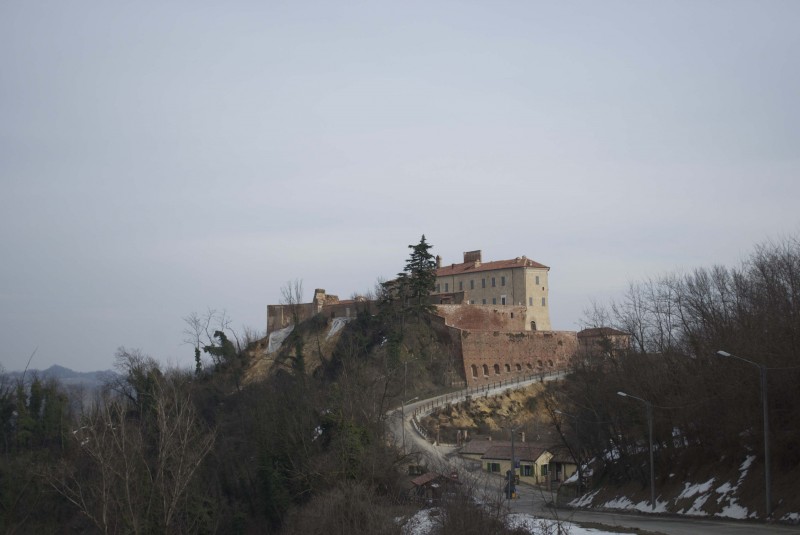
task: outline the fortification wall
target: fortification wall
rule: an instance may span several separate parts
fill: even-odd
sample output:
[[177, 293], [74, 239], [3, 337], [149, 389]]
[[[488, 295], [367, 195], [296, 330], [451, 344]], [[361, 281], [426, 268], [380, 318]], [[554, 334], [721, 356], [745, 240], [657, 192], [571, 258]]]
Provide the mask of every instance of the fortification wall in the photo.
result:
[[462, 341], [462, 330], [445, 324], [444, 318], [435, 315], [431, 317], [431, 325], [433, 329], [437, 334], [439, 342], [449, 348], [452, 367], [452, 372], [451, 383], [461, 382], [466, 380], [464, 373], [464, 369]]
[[477, 385], [535, 373], [567, 369], [578, 348], [577, 332], [568, 331], [506, 332], [464, 331], [461, 334], [461, 348], [466, 380], [469, 385]]
[[479, 305], [436, 305], [436, 313], [444, 318], [446, 324], [470, 331], [489, 331], [516, 332], [525, 330], [526, 312], [525, 306]]

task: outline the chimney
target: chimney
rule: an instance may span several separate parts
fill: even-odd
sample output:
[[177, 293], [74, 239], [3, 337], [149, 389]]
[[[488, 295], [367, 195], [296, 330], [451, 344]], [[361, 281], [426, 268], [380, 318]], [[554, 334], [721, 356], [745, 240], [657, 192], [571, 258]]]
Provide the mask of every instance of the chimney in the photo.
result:
[[481, 262], [481, 250], [476, 250], [463, 253], [464, 257], [464, 263], [474, 263], [475, 267], [480, 266]]
[[436, 268], [439, 269], [442, 267], [442, 260], [440, 256], [438, 254], [435, 259], [436, 261]]

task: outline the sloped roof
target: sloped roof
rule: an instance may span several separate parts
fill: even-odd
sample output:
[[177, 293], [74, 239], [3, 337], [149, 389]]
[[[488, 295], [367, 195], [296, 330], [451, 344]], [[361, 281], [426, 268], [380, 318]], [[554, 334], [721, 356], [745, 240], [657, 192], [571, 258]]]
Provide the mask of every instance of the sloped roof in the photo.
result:
[[[514, 451], [514, 455], [518, 460], [535, 462], [546, 450], [546, 448], [523, 443], [521, 444], [515, 444]], [[508, 444], [500, 444], [490, 447], [482, 457], [482, 459], [499, 460], [511, 460], [511, 446], [509, 442]]]
[[613, 328], [607, 327], [600, 327], [598, 328], [589, 328], [581, 330], [577, 334], [578, 337], [589, 337], [612, 336], [626, 336], [630, 334]]
[[459, 263], [441, 267], [436, 270], [436, 276], [440, 277], [445, 276], [458, 275], [467, 273], [491, 271], [495, 270], [527, 267], [543, 269], [549, 270], [549, 267], [534, 261], [525, 257], [520, 257], [515, 259], [486, 262], [482, 262], [477, 265], [473, 262]]
[[484, 454], [491, 447], [495, 445], [510, 444], [505, 442], [493, 441], [486, 439], [473, 439], [462, 446], [462, 447], [459, 453], [464, 454]]

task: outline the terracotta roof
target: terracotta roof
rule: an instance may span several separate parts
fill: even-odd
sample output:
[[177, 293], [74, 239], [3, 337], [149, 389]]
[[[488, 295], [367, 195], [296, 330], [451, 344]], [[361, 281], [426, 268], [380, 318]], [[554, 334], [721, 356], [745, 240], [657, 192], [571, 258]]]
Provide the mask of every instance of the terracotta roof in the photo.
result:
[[611, 336], [624, 336], [630, 334], [619, 330], [608, 327], [600, 327], [598, 328], [589, 328], [581, 330], [577, 334], [578, 337]]
[[474, 262], [470, 262], [450, 265], [441, 267], [436, 270], [437, 277], [456, 275], [467, 273], [526, 267], [536, 268], [549, 270], [549, 267], [524, 257], [514, 259], [486, 262], [482, 262], [476, 266]]

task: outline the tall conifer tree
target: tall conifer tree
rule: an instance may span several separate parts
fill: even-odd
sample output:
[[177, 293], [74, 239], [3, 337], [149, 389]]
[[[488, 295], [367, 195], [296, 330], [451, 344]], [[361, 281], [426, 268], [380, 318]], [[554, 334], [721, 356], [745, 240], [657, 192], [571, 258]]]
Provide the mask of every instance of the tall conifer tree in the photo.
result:
[[408, 277], [408, 284], [409, 306], [417, 315], [431, 310], [432, 306], [429, 302], [429, 297], [434, 288], [436, 277], [436, 263], [434, 257], [429, 251], [433, 246], [427, 242], [424, 233], [418, 244], [407, 246], [412, 250], [404, 270]]

